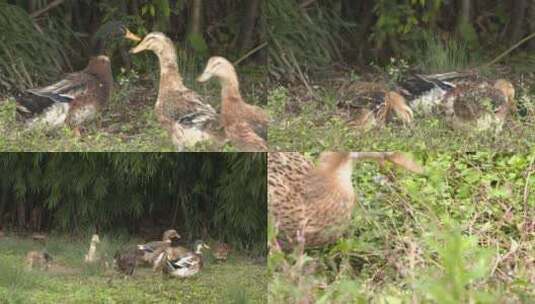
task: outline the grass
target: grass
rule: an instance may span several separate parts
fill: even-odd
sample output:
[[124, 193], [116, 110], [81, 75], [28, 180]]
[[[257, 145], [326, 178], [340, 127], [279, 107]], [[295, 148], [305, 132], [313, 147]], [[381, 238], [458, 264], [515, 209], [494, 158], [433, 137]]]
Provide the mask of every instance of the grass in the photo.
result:
[[[148, 268], [139, 268], [132, 278], [124, 279], [122, 275], [103, 265], [84, 265], [83, 258], [89, 243], [58, 237], [51, 237], [45, 246], [54, 259], [49, 271], [25, 270], [23, 266], [24, 256], [28, 250], [40, 250], [43, 246], [29, 239], [11, 236], [0, 240], [0, 303], [266, 303], [267, 275], [265, 266], [254, 263], [247, 258], [239, 255], [231, 256], [226, 263], [213, 263], [208, 258], [204, 270], [196, 277], [184, 280], [164, 278], [161, 274], [154, 273]], [[117, 248], [125, 244], [124, 239], [104, 239], [102, 245], [107, 260], [111, 262], [111, 257]]]
[[268, 97], [269, 111], [273, 120], [270, 126], [269, 141], [272, 150], [317, 152], [325, 150], [385, 150], [389, 149], [407, 151], [476, 151], [484, 149], [503, 151], [528, 151], [535, 141], [535, 87], [525, 83], [517, 88], [517, 101], [520, 111], [512, 117], [499, 135], [492, 133], [465, 132], [449, 128], [441, 117], [417, 117], [409, 127], [398, 123], [391, 123], [384, 127], [365, 130], [349, 126], [343, 113], [337, 111], [336, 104], [342, 87], [351, 80], [348, 76], [343, 85], [325, 81], [315, 84], [314, 96], [302, 86], [281, 86], [270, 89]]
[[[268, 261], [272, 281], [268, 299], [273, 303], [517, 303], [533, 303], [535, 299], [535, 264], [533, 259], [535, 251], [534, 225], [535, 197], [533, 191], [535, 183], [535, 153], [502, 153], [480, 151], [471, 153], [415, 152], [412, 156], [425, 167], [425, 174], [420, 175], [387, 169], [368, 163], [360, 163], [354, 167], [353, 182], [358, 203], [354, 210], [352, 220], [347, 233], [334, 244], [315, 250], [296, 249], [289, 253], [282, 253], [273, 246]], [[275, 225], [270, 225], [269, 236], [272, 246], [276, 238]]]
[[[122, 74], [117, 77], [115, 90], [108, 106], [101, 114], [97, 121], [86, 126], [81, 138], [75, 136], [74, 132], [67, 127], [46, 131], [41, 129], [29, 130], [22, 123], [17, 121], [15, 115], [15, 103], [13, 99], [8, 97], [0, 98], [0, 151], [121, 151], [143, 152], [164, 151], [176, 151], [167, 133], [158, 123], [153, 110], [156, 99], [158, 82], [151, 75], [144, 79], [132, 72], [127, 74]], [[243, 75], [242, 93], [246, 101], [253, 104], [265, 104], [265, 91], [257, 80], [258, 75], [250, 77]], [[207, 85], [198, 85], [189, 79], [186, 84], [205, 97], [218, 110], [220, 105], [220, 88], [216, 81], [212, 81]], [[205, 142], [189, 149], [193, 151], [211, 151], [215, 149], [221, 149], [225, 151], [236, 151], [233, 147], [227, 144], [221, 148], [216, 147], [214, 143]]]

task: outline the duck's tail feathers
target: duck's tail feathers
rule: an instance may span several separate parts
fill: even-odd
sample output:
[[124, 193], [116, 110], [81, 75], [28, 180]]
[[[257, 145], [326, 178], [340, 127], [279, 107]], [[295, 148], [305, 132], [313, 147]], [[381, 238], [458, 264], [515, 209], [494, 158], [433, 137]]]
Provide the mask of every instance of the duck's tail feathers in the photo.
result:
[[385, 104], [387, 111], [393, 110], [396, 114], [403, 122], [407, 124], [411, 123], [414, 115], [412, 110], [407, 104], [405, 98], [401, 95], [395, 92], [391, 91], [386, 94], [385, 99]]

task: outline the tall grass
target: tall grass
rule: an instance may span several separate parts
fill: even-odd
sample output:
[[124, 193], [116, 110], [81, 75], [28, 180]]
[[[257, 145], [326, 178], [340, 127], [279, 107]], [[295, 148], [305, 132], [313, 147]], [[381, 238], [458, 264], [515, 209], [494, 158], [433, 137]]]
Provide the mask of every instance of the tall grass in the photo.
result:
[[0, 2], [0, 27], [2, 31], [0, 38], [0, 79], [0, 92], [11, 91], [31, 87], [42, 81], [56, 77], [65, 66], [69, 66], [68, 53], [72, 51], [65, 43], [73, 38], [72, 32], [58, 21], [48, 19], [44, 24], [36, 25], [26, 12], [19, 7]]
[[441, 39], [438, 35], [426, 31], [423, 35], [420, 51], [416, 51], [414, 61], [418, 63], [418, 68], [427, 73], [434, 73], [458, 70], [462, 70], [472, 66], [475, 62], [476, 58], [475, 56], [470, 56], [471, 52], [466, 44], [462, 41], [453, 37]]

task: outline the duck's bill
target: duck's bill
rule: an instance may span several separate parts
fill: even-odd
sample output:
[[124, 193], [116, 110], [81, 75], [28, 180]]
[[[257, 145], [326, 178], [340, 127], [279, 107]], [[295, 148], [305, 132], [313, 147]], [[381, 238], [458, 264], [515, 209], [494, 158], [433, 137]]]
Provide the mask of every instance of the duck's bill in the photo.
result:
[[205, 82], [209, 80], [212, 76], [212, 74], [206, 71], [204, 72], [198, 77], [197, 76], [197, 81], [200, 82]]
[[129, 31], [126, 27], [125, 29], [125, 38], [133, 41], [138, 42], [142, 40], [142, 38]]

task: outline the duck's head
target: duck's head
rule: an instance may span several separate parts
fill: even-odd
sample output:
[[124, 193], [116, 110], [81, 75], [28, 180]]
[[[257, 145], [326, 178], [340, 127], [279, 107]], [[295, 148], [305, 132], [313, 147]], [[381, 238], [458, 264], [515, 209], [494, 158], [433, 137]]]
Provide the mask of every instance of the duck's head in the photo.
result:
[[203, 249], [210, 249], [210, 248], [205, 242], [201, 240], [197, 240], [194, 244], [194, 248], [196, 253], [199, 254], [201, 254]]
[[494, 84], [494, 88], [498, 89], [500, 91], [507, 97], [508, 101], [512, 102], [514, 99], [515, 94], [515, 90], [513, 85], [510, 81], [503, 79], [498, 79]]
[[[174, 50], [174, 45], [172, 41], [164, 34], [160, 32], [153, 32], [145, 36], [138, 45], [130, 50], [130, 54], [131, 53], [135, 54], [146, 50], [150, 50], [154, 52], [158, 55], [163, 53], [165, 50], [170, 48]], [[126, 38], [136, 41], [140, 41], [131, 38]]]
[[92, 236], [91, 243], [100, 243], [100, 240], [98, 234], [93, 234]]
[[205, 82], [209, 80], [213, 77], [216, 77], [220, 79], [227, 79], [230, 77], [235, 77], [236, 72], [231, 62], [224, 58], [219, 56], [215, 56], [210, 58], [206, 66], [204, 71], [197, 79], [198, 82]]
[[168, 230], [166, 230], [163, 234], [162, 240], [165, 241], [170, 241], [176, 239], [180, 239], [181, 237], [177, 232], [176, 230], [172, 229]]

